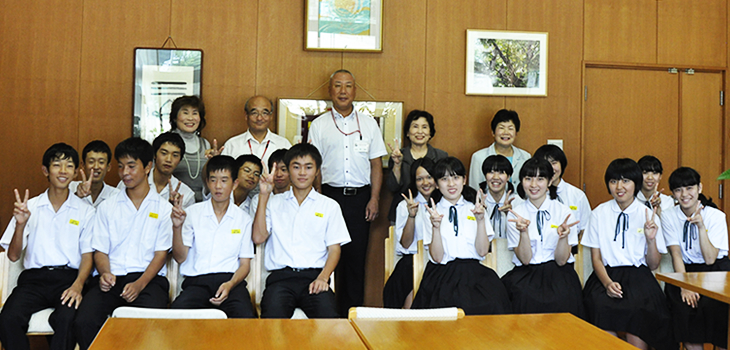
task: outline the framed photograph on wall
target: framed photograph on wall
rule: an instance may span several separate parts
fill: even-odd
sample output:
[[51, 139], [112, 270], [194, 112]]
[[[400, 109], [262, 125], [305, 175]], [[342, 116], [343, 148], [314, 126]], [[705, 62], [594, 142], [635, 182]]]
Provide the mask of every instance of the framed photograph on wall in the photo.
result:
[[201, 95], [202, 68], [203, 50], [178, 49], [136, 48], [135, 50], [133, 132], [133, 136], [141, 137], [151, 143], [155, 137], [164, 132], [170, 130], [169, 115], [172, 103], [176, 98], [186, 95]]
[[383, 0], [353, 0], [349, 1], [333, 0], [305, 0], [305, 36], [304, 40], [305, 50], [340, 51], [382, 52], [382, 6]]
[[547, 79], [548, 33], [540, 32], [522, 32], [479, 30], [467, 30], [466, 61], [466, 95], [473, 95], [542, 96], [547, 96]]
[[[278, 134], [286, 138], [293, 144], [304, 142], [308, 142], [308, 132], [312, 121], [319, 117], [329, 117], [332, 107], [332, 100], [292, 99], [279, 99], [277, 104], [278, 118]], [[354, 101], [353, 104], [356, 111], [361, 115], [369, 115], [374, 117], [380, 128], [385, 142], [393, 144], [393, 139], [400, 139], [402, 134], [403, 102], [381, 101]], [[389, 155], [382, 157], [384, 168], [388, 165]]]

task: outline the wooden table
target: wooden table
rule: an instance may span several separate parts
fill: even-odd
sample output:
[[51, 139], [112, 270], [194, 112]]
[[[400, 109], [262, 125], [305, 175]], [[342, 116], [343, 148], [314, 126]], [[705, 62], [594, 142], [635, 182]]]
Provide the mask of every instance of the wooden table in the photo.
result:
[[284, 319], [229, 319], [201, 320], [109, 318], [89, 349], [103, 349], [239, 349], [243, 348], [258, 349], [365, 349], [364, 345], [351, 325], [344, 319], [296, 320]]
[[[717, 300], [726, 303], [730, 304], [730, 273], [722, 271], [717, 272], [704, 272], [682, 273], [657, 273], [656, 278], [661, 281], [696, 292], [700, 294]], [[730, 326], [729, 324], [728, 337], [728, 344], [730, 344]]]
[[604, 348], [611, 349], [636, 349], [629, 344], [570, 314], [526, 314], [524, 315], [468, 316], [454, 321], [388, 321], [358, 320], [353, 321], [356, 329], [369, 349], [491, 349], [564, 349], [568, 348], [579, 349]]

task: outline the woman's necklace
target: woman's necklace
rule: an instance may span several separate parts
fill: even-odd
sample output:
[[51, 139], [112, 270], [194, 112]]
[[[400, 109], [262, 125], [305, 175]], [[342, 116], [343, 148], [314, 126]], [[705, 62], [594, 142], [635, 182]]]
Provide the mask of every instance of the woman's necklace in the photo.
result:
[[204, 148], [202, 142], [199, 137], [198, 139], [199, 145], [198, 152], [194, 153], [191, 153], [196, 155], [197, 162], [196, 171], [195, 175], [192, 174], [190, 166], [188, 159], [188, 157], [183, 157], [185, 161], [187, 168], [188, 173], [191, 179], [195, 180], [200, 174], [200, 155], [199, 157], [200, 150]]

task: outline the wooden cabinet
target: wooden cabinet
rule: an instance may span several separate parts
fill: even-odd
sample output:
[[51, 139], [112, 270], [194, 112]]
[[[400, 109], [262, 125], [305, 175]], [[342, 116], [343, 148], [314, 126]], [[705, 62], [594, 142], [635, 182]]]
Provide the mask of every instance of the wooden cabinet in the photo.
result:
[[675, 0], [662, 0], [657, 2], [657, 64], [683, 64], [699, 66], [705, 66], [722, 67], [726, 66], [727, 0], [707, 0], [697, 1]]

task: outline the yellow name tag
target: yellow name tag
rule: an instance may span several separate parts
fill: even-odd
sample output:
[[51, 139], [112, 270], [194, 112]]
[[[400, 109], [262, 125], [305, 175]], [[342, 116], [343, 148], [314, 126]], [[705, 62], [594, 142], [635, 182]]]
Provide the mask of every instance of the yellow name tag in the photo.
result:
[[241, 232], [241, 230], [239, 229], [232, 229], [231, 233], [234, 234], [240, 234]]
[[551, 225], [551, 228], [557, 229], [558, 227], [558, 225], [553, 225], [555, 224]]
[[473, 216], [467, 216], [467, 219], [471, 221], [476, 221], [476, 218]]
[[570, 205], [572, 206], [569, 206], [570, 209], [574, 211], [578, 209], [576, 206]]
[[323, 216], [323, 214], [321, 213], [315, 212], [315, 216], [322, 218]]
[[158, 218], [158, 214], [156, 213], [154, 213], [150, 212], [149, 215], [149, 217], [156, 219]]
[[72, 219], [68, 222], [71, 224], [77, 226], [79, 226], [79, 221]]
[[644, 231], [643, 228], [640, 228], [636, 231], [640, 234], [643, 234]]

